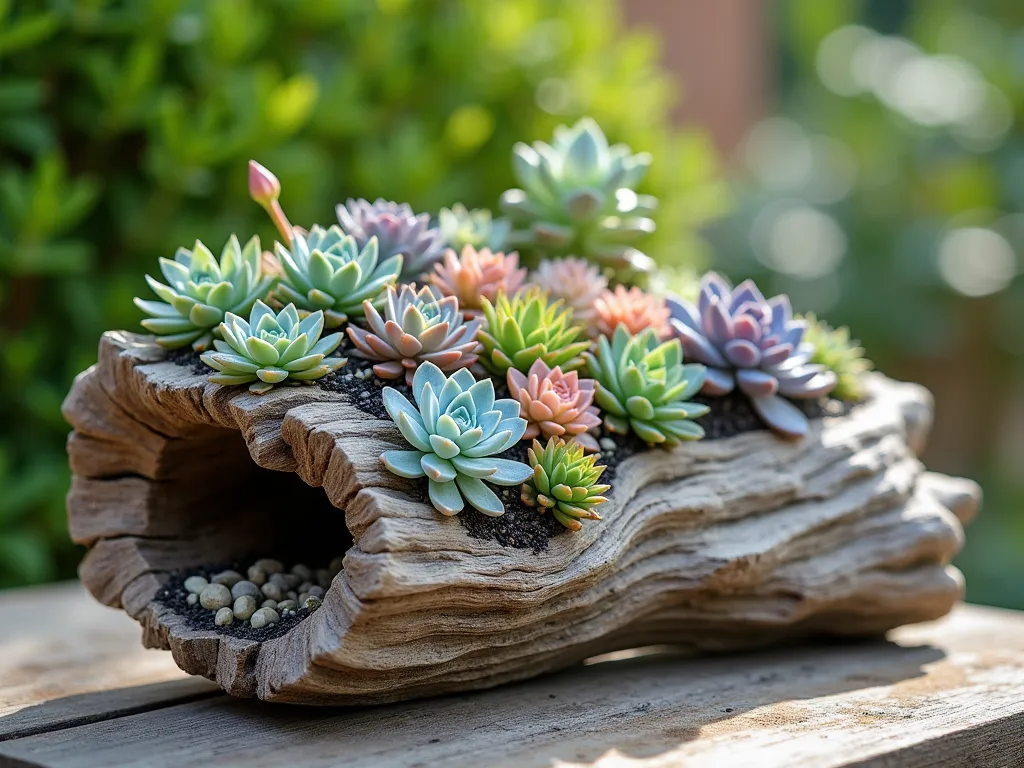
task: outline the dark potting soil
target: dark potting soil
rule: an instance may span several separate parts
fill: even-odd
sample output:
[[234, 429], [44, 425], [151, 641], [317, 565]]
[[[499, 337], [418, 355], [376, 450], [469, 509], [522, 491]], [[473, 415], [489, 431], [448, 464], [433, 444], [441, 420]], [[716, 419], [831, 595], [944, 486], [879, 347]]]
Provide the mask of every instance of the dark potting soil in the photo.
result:
[[214, 370], [205, 364], [200, 357], [201, 353], [191, 348], [190, 345], [186, 347], [169, 351], [166, 358], [169, 361], [183, 367], [189, 367], [193, 375], [206, 375]]
[[305, 608], [298, 608], [295, 613], [287, 616], [281, 616], [279, 622], [257, 629], [252, 627], [249, 621], [235, 620], [232, 624], [218, 627], [215, 623], [215, 612], [202, 607], [199, 603], [192, 605], [187, 604], [188, 592], [184, 586], [185, 578], [198, 575], [210, 580], [213, 575], [225, 570], [236, 570], [243, 574], [247, 571], [243, 563], [231, 563], [193, 567], [185, 571], [175, 572], [155, 596], [155, 600], [187, 620], [190, 628], [197, 631], [206, 631], [237, 638], [262, 642], [282, 636], [312, 614]]

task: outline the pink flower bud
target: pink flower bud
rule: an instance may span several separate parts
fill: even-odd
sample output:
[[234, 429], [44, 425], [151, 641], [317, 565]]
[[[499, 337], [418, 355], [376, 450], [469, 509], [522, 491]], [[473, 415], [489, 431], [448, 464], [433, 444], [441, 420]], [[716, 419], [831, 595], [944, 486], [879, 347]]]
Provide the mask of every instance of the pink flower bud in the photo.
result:
[[254, 160], [249, 160], [249, 193], [253, 200], [265, 208], [278, 199], [281, 192], [280, 182], [272, 172]]

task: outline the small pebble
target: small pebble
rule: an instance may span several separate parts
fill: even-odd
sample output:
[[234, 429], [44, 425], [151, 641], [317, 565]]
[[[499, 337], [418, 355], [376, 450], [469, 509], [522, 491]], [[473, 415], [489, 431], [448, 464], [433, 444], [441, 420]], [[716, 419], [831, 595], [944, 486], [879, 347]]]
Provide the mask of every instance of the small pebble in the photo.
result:
[[314, 573], [310, 568], [303, 564], [297, 564], [291, 569], [291, 573], [300, 578], [301, 582], [311, 582], [314, 577]]
[[230, 590], [225, 586], [221, 584], [210, 584], [204, 588], [200, 594], [199, 599], [200, 604], [205, 608], [209, 610], [218, 610], [231, 604], [232, 599]]
[[244, 596], [250, 596], [257, 600], [263, 600], [263, 593], [258, 585], [251, 581], [244, 580], [238, 582], [231, 587], [231, 593], [234, 599]]
[[296, 609], [298, 606], [298, 602], [292, 599], [284, 600], [277, 604], [276, 609], [280, 611], [290, 611]]
[[615, 441], [607, 437], [605, 437], [600, 439], [599, 443], [602, 449], [606, 451], [612, 452], [617, 448]]
[[286, 592], [286, 595], [287, 599], [296, 600], [297, 598], [297, 592], [294, 590], [290, 590]]
[[272, 582], [268, 582], [261, 586], [262, 593], [265, 597], [276, 601], [283, 599], [283, 591], [280, 586]]
[[185, 579], [184, 586], [188, 592], [198, 594], [202, 592], [203, 590], [209, 583], [207, 579], [201, 576], [195, 575], [197, 576], [191, 576]]
[[252, 582], [258, 586], [262, 586], [267, 580], [267, 573], [261, 568], [254, 565], [249, 567], [247, 570], [248, 581]]
[[214, 575], [211, 579], [212, 583], [222, 584], [228, 587], [229, 589], [239, 582], [243, 579], [242, 575], [233, 570], [225, 570]]
[[304, 592], [298, 595], [297, 601], [299, 605], [303, 604], [309, 596], [309, 594]]
[[254, 628], [258, 629], [278, 622], [280, 617], [276, 610], [267, 608], [261, 608], [252, 615], [250, 621], [250, 625]]
[[302, 607], [311, 612], [317, 610], [320, 606], [322, 601], [318, 598], [311, 596], [302, 603]]
[[264, 600], [261, 606], [262, 607], [273, 609], [277, 610], [278, 606], [278, 602], [272, 599]]
[[299, 585], [296, 589], [299, 593], [308, 593], [314, 585], [311, 582], [307, 581]]
[[229, 607], [223, 607], [217, 611], [215, 618], [215, 624], [218, 626], [227, 626], [233, 623], [234, 617], [233, 609]]
[[233, 606], [233, 614], [235, 618], [241, 621], [248, 621], [257, 609], [257, 603], [254, 597], [249, 595], [242, 595], [235, 600]]
[[308, 591], [309, 596], [317, 597], [322, 599], [325, 595], [325, 591], [322, 587], [316, 586], [312, 586]]
[[283, 564], [278, 560], [267, 558], [257, 560], [253, 566], [259, 568], [268, 574], [282, 573], [285, 569]]
[[199, 595], [195, 593], [189, 593], [186, 599], [186, 601], [189, 606], [193, 606], [197, 604], [199, 599]]
[[289, 582], [285, 575], [281, 573], [273, 573], [268, 577], [268, 582], [277, 586], [283, 591], [287, 591], [289, 588]]

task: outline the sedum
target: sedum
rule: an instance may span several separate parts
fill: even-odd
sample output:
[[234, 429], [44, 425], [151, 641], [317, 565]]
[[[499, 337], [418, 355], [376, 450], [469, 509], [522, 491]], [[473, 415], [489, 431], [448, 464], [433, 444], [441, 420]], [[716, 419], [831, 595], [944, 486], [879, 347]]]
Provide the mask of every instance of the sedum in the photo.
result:
[[541, 511], [550, 510], [557, 521], [570, 530], [581, 530], [580, 519], [601, 520], [594, 507], [606, 502], [607, 498], [602, 495], [611, 485], [597, 483], [606, 466], [595, 466], [595, 455], [585, 455], [583, 447], [574, 441], [567, 442], [557, 437], [550, 437], [544, 447], [536, 439], [528, 452], [528, 461], [533, 470], [531, 477], [522, 485], [522, 501], [529, 506], [539, 507]]
[[430, 502], [443, 515], [456, 515], [467, 503], [486, 515], [499, 516], [504, 513], [504, 504], [484, 482], [505, 486], [519, 485], [531, 475], [531, 468], [523, 463], [495, 457], [519, 441], [526, 429], [526, 422], [519, 417], [519, 404], [509, 399], [495, 400], [493, 381], [488, 378], [477, 382], [468, 370], [461, 369], [448, 378], [434, 363], [426, 362], [417, 368], [411, 384], [415, 405], [395, 389], [384, 387], [383, 402], [388, 413], [413, 450], [391, 450], [383, 453], [379, 460], [392, 473], [405, 478], [427, 477]]

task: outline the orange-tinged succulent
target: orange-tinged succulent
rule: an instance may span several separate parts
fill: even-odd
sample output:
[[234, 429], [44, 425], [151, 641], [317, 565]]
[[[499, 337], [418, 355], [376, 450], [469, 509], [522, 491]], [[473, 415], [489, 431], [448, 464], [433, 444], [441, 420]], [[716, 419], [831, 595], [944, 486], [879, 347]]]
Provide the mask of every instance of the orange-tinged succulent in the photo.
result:
[[561, 300], [573, 310], [573, 316], [577, 321], [590, 325], [595, 315], [594, 305], [597, 300], [607, 289], [608, 281], [601, 273], [598, 268], [583, 258], [565, 258], [541, 261], [532, 276], [532, 281], [548, 294], [552, 301]]
[[519, 292], [525, 283], [527, 270], [519, 267], [518, 253], [493, 252], [487, 248], [478, 249], [466, 244], [458, 257], [452, 248], [445, 252], [443, 262], [436, 264], [429, 280], [443, 295], [456, 297], [465, 316], [472, 317], [481, 315], [481, 297], [485, 297], [493, 303], [500, 291], [511, 297]]
[[595, 382], [591, 379], [579, 378], [577, 372], [563, 373], [558, 366], [551, 368], [539, 358], [531, 366], [527, 375], [513, 368], [508, 369], [507, 382], [511, 396], [520, 403], [520, 416], [529, 422], [523, 438], [528, 439], [540, 436], [574, 438], [586, 451], [598, 451], [598, 443], [587, 431], [601, 424], [597, 407], [592, 405], [595, 393]]
[[648, 328], [653, 329], [658, 337], [664, 339], [671, 333], [668, 324], [670, 311], [663, 297], [647, 293], [636, 287], [628, 289], [620, 285], [614, 291], [606, 290], [594, 303], [594, 320], [590, 327], [593, 335], [611, 337], [619, 325], [623, 325], [631, 335], [636, 335]]

